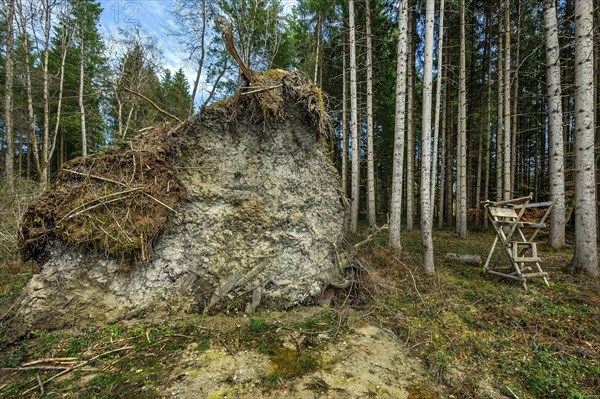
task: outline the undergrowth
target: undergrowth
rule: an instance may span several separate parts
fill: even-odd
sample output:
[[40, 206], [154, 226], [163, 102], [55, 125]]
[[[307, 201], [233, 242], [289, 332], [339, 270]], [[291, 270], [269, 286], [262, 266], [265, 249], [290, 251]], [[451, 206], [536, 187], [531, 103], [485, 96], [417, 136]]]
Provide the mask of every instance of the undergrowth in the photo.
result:
[[[468, 240], [459, 240], [451, 231], [436, 231], [434, 235], [436, 270], [435, 276], [424, 276], [420, 270], [420, 231], [403, 234], [403, 251], [397, 253], [387, 248], [387, 234], [383, 230], [357, 250], [359, 264], [349, 276], [354, 283], [349, 290], [339, 290], [332, 307], [297, 308], [286, 312], [261, 311], [248, 317], [242, 315], [188, 316], [171, 318], [160, 322], [135, 321], [58, 331], [35, 331], [15, 342], [9, 342], [0, 329], [0, 397], [13, 398], [38, 385], [36, 375], [45, 382], [61, 370], [20, 369], [29, 362], [45, 358], [72, 358], [52, 365], [66, 367], [105, 354], [81, 368], [43, 385], [59, 396], [76, 394], [82, 398], [162, 398], [183, 353], [192, 350], [202, 354], [221, 349], [234, 354], [239, 351], [252, 350], [269, 357], [272, 366], [259, 382], [264, 391], [277, 391], [288, 381], [323, 367], [322, 347], [351, 333], [354, 321], [369, 319], [371, 323], [390, 330], [425, 362], [432, 376], [447, 390], [443, 397], [478, 398], [518, 397], [562, 399], [591, 398], [600, 396], [600, 298], [597, 284], [582, 276], [568, 274], [569, 250], [556, 251], [544, 245], [539, 245], [544, 269], [551, 273], [549, 289], [539, 280], [529, 282], [527, 292], [518, 283], [482, 274], [481, 268], [443, 260], [447, 252], [485, 256], [495, 236], [490, 233], [471, 232]], [[24, 264], [12, 274], [0, 268], [0, 317], [32, 274]], [[312, 381], [315, 392], [327, 392], [327, 385], [315, 377]], [[364, 241], [366, 234], [348, 236], [350, 246]]]
[[[385, 295], [375, 294], [371, 306], [380, 322], [397, 333], [426, 363], [433, 375], [458, 398], [512, 397], [510, 391], [522, 398], [591, 398], [600, 395], [600, 302], [597, 283], [587, 281], [584, 276], [571, 276], [567, 270], [569, 251], [550, 251], [542, 245], [543, 268], [551, 273], [549, 289], [540, 280], [529, 282], [529, 291], [524, 291], [520, 284], [483, 274], [481, 268], [446, 262], [443, 258], [447, 252], [485, 256], [495, 236], [490, 233], [471, 233], [468, 240], [459, 240], [452, 231], [438, 231], [434, 233], [437, 272], [431, 278], [420, 273], [420, 231], [414, 231], [403, 235], [403, 251], [400, 255], [386, 248], [387, 234], [382, 233], [357, 255], [364, 266], [382, 281], [394, 281], [394, 289], [384, 289]], [[350, 242], [360, 242], [361, 236], [350, 236]]]

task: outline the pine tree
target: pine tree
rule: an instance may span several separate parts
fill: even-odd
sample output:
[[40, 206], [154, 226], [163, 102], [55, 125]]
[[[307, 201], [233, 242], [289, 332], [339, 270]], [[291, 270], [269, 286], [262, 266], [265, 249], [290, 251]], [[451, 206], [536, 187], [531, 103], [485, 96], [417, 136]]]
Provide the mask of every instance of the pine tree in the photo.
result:
[[457, 232], [460, 238], [467, 239], [467, 181], [466, 170], [467, 156], [466, 152], [467, 148], [466, 131], [467, 118], [466, 111], [466, 55], [465, 24], [465, 0], [461, 0], [460, 9], [460, 55], [459, 78], [459, 107], [458, 124], [459, 128], [457, 146], [457, 210]]
[[423, 76], [423, 100], [422, 133], [421, 148], [422, 152], [421, 159], [421, 196], [420, 200], [421, 208], [421, 237], [423, 264], [424, 271], [429, 274], [435, 272], [433, 253], [432, 226], [433, 210], [431, 194], [431, 139], [432, 105], [432, 94], [433, 90], [432, 83], [433, 56], [434, 24], [435, 4], [434, 0], [426, 0], [425, 29], [425, 42]]
[[565, 243], [565, 229], [564, 170], [562, 115], [559, 44], [558, 37], [558, 24], [556, 14], [556, 0], [545, 0], [543, 3], [546, 41], [547, 95], [549, 138], [550, 198], [555, 204], [550, 216], [550, 234], [549, 243], [555, 248], [561, 248]]
[[576, 270], [584, 270], [591, 276], [595, 278], [600, 277], [598, 266], [596, 221], [596, 201], [594, 155], [593, 73], [593, 7], [592, 0], [577, 0], [575, 4], [575, 35], [576, 39], [575, 66], [575, 160], [576, 164], [575, 181], [576, 200], [575, 219], [576, 238], [575, 243], [575, 255], [573, 259], [573, 264]]
[[374, 159], [374, 146], [373, 142], [374, 138], [373, 129], [373, 57], [371, 25], [371, 7], [370, 0], [366, 0], [366, 30], [367, 52], [367, 140], [367, 205], [369, 226], [373, 228], [376, 224], [375, 182]]
[[6, 52], [5, 75], [4, 100], [5, 113], [4, 128], [6, 139], [6, 148], [5, 163], [4, 178], [8, 188], [13, 190], [14, 186], [14, 136], [13, 113], [13, 90], [14, 68], [14, 20], [15, 0], [7, 0], [7, 19], [6, 24], [7, 28], [6, 39]]
[[397, 249], [401, 248], [400, 235], [402, 208], [402, 186], [404, 153], [405, 119], [406, 83], [407, 57], [407, 11], [408, 9], [407, 0], [399, 0], [398, 23], [398, 37], [396, 71], [396, 85], [395, 96], [396, 102], [395, 119], [394, 142], [393, 165], [392, 177], [391, 210], [389, 229], [389, 243], [390, 247]]
[[359, 207], [359, 161], [360, 153], [358, 137], [358, 116], [357, 93], [356, 50], [355, 16], [354, 13], [354, 0], [349, 0], [349, 19], [350, 63], [350, 86], [351, 108], [351, 121], [352, 143], [351, 147], [352, 155], [352, 163], [351, 194], [352, 198], [350, 228], [352, 232], [356, 232], [357, 228]]

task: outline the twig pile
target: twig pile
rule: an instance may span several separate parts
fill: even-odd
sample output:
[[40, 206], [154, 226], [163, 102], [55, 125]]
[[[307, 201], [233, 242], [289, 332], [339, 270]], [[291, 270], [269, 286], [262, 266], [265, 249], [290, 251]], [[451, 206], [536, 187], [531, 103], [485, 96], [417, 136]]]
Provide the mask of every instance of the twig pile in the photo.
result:
[[77, 158], [64, 164], [55, 181], [40, 197], [31, 204], [23, 217], [20, 228], [20, 249], [23, 260], [44, 259], [47, 245], [54, 237], [81, 249], [91, 249], [121, 259], [121, 267], [127, 267], [134, 261], [147, 260], [155, 240], [165, 228], [169, 214], [174, 211], [177, 201], [186, 195], [185, 188], [177, 176], [173, 163], [172, 136], [184, 128], [180, 124], [172, 128], [163, 125], [138, 136], [131, 141], [112, 147], [101, 153], [85, 158]]

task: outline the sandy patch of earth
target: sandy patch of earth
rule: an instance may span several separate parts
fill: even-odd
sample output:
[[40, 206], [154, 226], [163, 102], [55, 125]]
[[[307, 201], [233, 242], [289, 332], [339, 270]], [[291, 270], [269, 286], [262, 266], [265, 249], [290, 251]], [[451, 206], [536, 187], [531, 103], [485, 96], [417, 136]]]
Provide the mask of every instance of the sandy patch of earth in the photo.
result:
[[[205, 398], [209, 399], [226, 398], [296, 398], [300, 399], [333, 398], [395, 398], [402, 399], [437, 398], [435, 392], [427, 378], [427, 373], [421, 360], [409, 355], [407, 348], [390, 333], [372, 325], [365, 325], [331, 343], [325, 345], [310, 371], [294, 377], [280, 378], [282, 371], [272, 354], [261, 353], [257, 350], [246, 350], [231, 354], [224, 348], [212, 348], [205, 351], [199, 351], [196, 344], [192, 344], [183, 352], [180, 364], [173, 372], [171, 385], [165, 389], [166, 396], [177, 398]], [[287, 346], [298, 362], [303, 358], [295, 350], [294, 336], [289, 341], [283, 344], [283, 352]]]

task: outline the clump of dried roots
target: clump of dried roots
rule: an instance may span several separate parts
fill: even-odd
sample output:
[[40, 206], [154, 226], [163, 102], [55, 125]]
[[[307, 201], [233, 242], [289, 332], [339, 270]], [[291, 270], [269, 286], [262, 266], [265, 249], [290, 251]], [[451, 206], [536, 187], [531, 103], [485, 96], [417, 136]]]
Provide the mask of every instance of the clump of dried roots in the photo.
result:
[[230, 116], [230, 131], [235, 137], [237, 129], [237, 120], [241, 110], [248, 110], [257, 122], [262, 122], [264, 127], [285, 117], [285, 104], [299, 105], [308, 124], [315, 129], [316, 137], [320, 139], [327, 138], [331, 133], [332, 128], [330, 119], [326, 111], [322, 94], [319, 88], [312, 83], [308, 78], [296, 71], [291, 72], [275, 69], [262, 72], [253, 72], [252, 77], [252, 82], [231, 98], [219, 105], [226, 108]]
[[128, 267], [132, 262], [148, 259], [154, 242], [166, 227], [168, 216], [173, 212], [178, 200], [185, 196], [186, 190], [177, 176], [173, 161], [173, 151], [171, 145], [171, 137], [183, 128], [180, 124], [173, 128], [164, 124], [138, 136], [131, 141], [122, 143], [96, 155], [85, 158], [77, 158], [64, 164], [55, 181], [42, 195], [31, 204], [23, 217], [20, 227], [20, 252], [24, 260], [34, 259], [43, 260], [49, 242], [56, 238], [81, 249], [91, 249], [121, 259], [121, 265]]

